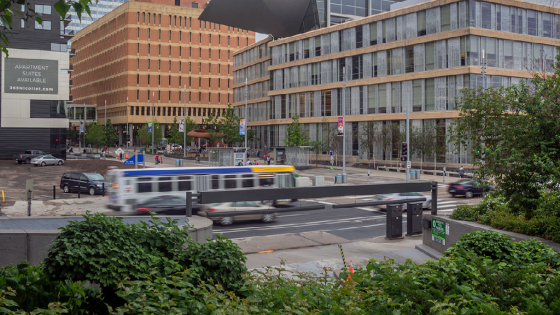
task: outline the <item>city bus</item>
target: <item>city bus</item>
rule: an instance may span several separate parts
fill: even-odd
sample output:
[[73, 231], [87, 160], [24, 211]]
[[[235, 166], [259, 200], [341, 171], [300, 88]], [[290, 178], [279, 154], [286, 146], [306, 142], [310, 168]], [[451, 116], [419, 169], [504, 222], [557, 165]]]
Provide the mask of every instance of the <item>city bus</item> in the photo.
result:
[[[106, 175], [108, 202], [107, 207], [114, 210], [127, 211], [134, 211], [136, 205], [140, 204], [152, 198], [164, 195], [169, 196], [185, 197], [187, 190], [192, 192], [240, 189], [269, 188], [280, 188], [295, 187], [295, 170], [294, 166], [254, 165], [255, 166], [193, 168], [189, 167], [173, 168], [141, 169], [122, 169], [110, 170]], [[283, 204], [290, 203], [291, 199], [272, 201], [276, 204]]]

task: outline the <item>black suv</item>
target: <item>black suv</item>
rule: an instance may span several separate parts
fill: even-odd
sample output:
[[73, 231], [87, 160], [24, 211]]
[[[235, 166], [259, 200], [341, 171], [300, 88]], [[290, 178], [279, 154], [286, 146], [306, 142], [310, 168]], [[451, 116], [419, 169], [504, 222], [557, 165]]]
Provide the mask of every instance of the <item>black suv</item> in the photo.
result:
[[95, 173], [86, 173], [73, 172], [69, 173], [63, 173], [60, 183], [60, 188], [66, 193], [73, 191], [87, 192], [91, 195], [100, 194], [103, 192], [105, 181], [104, 177], [102, 175]]

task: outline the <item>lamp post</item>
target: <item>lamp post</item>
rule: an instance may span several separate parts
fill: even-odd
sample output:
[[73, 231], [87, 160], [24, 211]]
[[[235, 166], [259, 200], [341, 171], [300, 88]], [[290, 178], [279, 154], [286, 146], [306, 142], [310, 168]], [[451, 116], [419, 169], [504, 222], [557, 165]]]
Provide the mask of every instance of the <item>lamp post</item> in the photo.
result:
[[482, 71], [481, 71], [483, 83], [483, 89], [487, 88], [486, 87], [486, 63], [485, 52], [486, 51], [482, 50], [481, 68]]
[[155, 99], [154, 101], [155, 96], [155, 92], [151, 92], [153, 93], [152, 98], [153, 103], [152, 112], [152, 146], [151, 153], [154, 154], [154, 143], [155, 125], [155, 121], [154, 123], [155, 117]]
[[410, 182], [410, 168], [408, 167], [408, 163], [411, 163], [410, 158], [410, 154], [409, 127], [409, 112], [410, 107], [409, 105], [411, 100], [410, 99], [410, 94], [408, 94], [409, 98], [409, 102], [407, 102], [406, 109], [406, 137], [407, 153], [406, 178], [406, 182]]
[[184, 85], [184, 120], [183, 124], [184, 142], [183, 150], [184, 152], [184, 157], [186, 157], [186, 120], [187, 116], [186, 115], [186, 85]]
[[342, 100], [343, 122], [343, 166], [342, 179], [342, 183], [346, 183], [347, 179], [346, 170], [346, 123], [345, 117], [346, 111], [345, 97], [346, 93], [346, 73], [345, 68], [347, 67], [343, 67], [343, 79]]
[[129, 134], [129, 113], [128, 100], [128, 96], [127, 98], [127, 105], [126, 109], [127, 113], [127, 117], [126, 134], [125, 140], [126, 142], [126, 151], [128, 154], [129, 146], [128, 140]]
[[247, 112], [248, 92], [248, 84], [247, 86], [248, 81], [246, 77], [245, 94], [245, 104], [244, 123], [244, 132], [245, 140], [244, 138], [245, 153], [245, 157], [246, 157], [245, 161], [247, 161], [248, 156], [247, 149], [247, 141], [248, 121]]

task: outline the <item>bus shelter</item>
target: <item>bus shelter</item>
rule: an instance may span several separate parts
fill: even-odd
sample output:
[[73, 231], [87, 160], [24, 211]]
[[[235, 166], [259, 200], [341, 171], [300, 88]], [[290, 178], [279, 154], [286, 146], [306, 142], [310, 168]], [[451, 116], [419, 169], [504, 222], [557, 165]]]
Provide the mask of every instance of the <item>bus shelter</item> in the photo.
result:
[[245, 148], [219, 147], [212, 147], [207, 149], [208, 154], [209, 158], [209, 167], [233, 166], [244, 165], [246, 164], [246, 152]]
[[291, 165], [298, 169], [305, 169], [309, 168], [309, 156], [310, 146], [300, 146], [296, 147], [273, 147], [273, 157], [276, 165]]

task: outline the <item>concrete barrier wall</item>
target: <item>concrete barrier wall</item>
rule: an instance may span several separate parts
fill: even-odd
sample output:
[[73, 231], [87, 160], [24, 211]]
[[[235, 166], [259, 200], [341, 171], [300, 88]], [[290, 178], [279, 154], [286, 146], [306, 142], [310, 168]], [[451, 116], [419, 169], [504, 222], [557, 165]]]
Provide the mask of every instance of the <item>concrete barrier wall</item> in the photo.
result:
[[[537, 237], [497, 229], [490, 226], [480, 224], [472, 222], [454, 220], [444, 215], [438, 215], [424, 214], [422, 219], [423, 221], [423, 244], [428, 246], [437, 251], [442, 253], [454, 244], [464, 235], [472, 232], [489, 230], [504, 234], [512, 238], [513, 241], [520, 241], [528, 239], [537, 239], [548, 245], [555, 251], [560, 252], [560, 244]], [[448, 227], [448, 234], [445, 235], [445, 244], [442, 244], [436, 241], [432, 238], [432, 219], [442, 220]]]
[[[47, 256], [48, 250], [59, 232], [59, 230], [32, 230], [10, 229], [0, 230], [0, 267], [8, 266], [12, 264], [16, 264], [24, 261], [28, 261], [33, 265], [39, 265]], [[206, 218], [195, 216], [189, 219], [189, 223], [193, 226], [188, 234], [197, 242], [202, 243], [206, 242], [206, 237], [212, 237], [212, 221]]]

